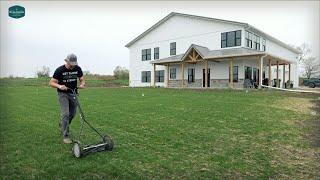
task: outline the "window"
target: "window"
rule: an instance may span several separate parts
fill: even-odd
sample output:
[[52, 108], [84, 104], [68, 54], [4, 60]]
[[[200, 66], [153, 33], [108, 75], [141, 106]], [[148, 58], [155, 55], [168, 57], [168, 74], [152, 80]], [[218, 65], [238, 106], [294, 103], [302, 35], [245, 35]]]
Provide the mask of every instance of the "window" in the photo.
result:
[[155, 47], [157, 48], [154, 48], [154, 59], [159, 59], [159, 47]]
[[223, 48], [227, 47], [227, 42], [226, 44], [227, 40], [226, 42], [227, 37], [226, 39], [227, 34], [226, 36], [227, 33], [222, 33], [221, 36], [221, 48]]
[[189, 68], [188, 71], [188, 83], [194, 82], [195, 70], [194, 68]]
[[170, 79], [176, 79], [176, 68], [170, 68]]
[[246, 67], [245, 65], [245, 79], [252, 79], [252, 68], [250, 67]]
[[[260, 41], [260, 36], [258, 36], [250, 32], [246, 31], [245, 34], [246, 43], [246, 47], [252, 48], [258, 50], [262, 49], [261, 48]], [[262, 46], [263, 44], [263, 42], [264, 38], [262, 41]], [[263, 50], [263, 45], [262, 48]]]
[[253, 34], [247, 31], [245, 33], [246, 45], [247, 47], [252, 48], [252, 40], [253, 36], [252, 38]]
[[164, 82], [164, 70], [159, 70], [157, 71], [156, 72], [156, 82]]
[[266, 51], [266, 39], [263, 38], [262, 41], [262, 51]]
[[176, 55], [176, 42], [172, 42], [171, 44], [170, 42], [170, 55]]
[[240, 46], [241, 44], [241, 30], [237, 30], [239, 31], [233, 31], [229, 32], [221, 33], [221, 48], [229, 47]]
[[260, 37], [258, 36], [256, 36], [255, 49], [260, 50]]
[[151, 71], [142, 71], [141, 74], [142, 78], [141, 76], [141, 82], [151, 82]]
[[238, 82], [238, 66], [234, 66], [233, 69], [233, 82]]
[[142, 61], [151, 60], [151, 49], [143, 49], [142, 52]]
[[253, 68], [253, 81], [256, 82], [257, 82], [257, 68]]
[[236, 31], [236, 46], [241, 46], [241, 30], [237, 30], [239, 31]]
[[235, 32], [234, 31], [232, 32], [228, 32], [227, 35], [227, 47], [231, 47], [235, 46]]

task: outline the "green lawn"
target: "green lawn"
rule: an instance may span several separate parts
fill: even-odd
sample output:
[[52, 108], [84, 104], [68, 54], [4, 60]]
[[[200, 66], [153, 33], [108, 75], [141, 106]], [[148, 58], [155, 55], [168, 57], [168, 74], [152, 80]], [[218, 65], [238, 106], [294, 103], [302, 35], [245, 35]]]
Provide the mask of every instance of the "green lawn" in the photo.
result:
[[[39, 86], [15, 86], [0, 82], [0, 103], [1, 111], [0, 118], [1, 146], [0, 150], [1, 158], [1, 179], [24, 179], [28, 178], [55, 179], [149, 179], [153, 178], [158, 179], [226, 179], [250, 178], [259, 179], [279, 178], [288, 179], [294, 178], [301, 179], [316, 179], [320, 177], [319, 172], [320, 165], [319, 160], [320, 149], [319, 144], [319, 115], [310, 115], [317, 111], [313, 106], [320, 101], [318, 97], [310, 95], [270, 91], [256, 91], [210, 90], [206, 91], [196, 90], [181, 90], [154, 88], [88, 88], [80, 91], [79, 97], [88, 120], [102, 131], [112, 136], [116, 145], [112, 152], [107, 152], [92, 154], [80, 159], [73, 158], [71, 150], [72, 145], [63, 144], [58, 130], [59, 108], [55, 89]], [[72, 124], [71, 129], [74, 135], [78, 132], [79, 124], [79, 115]], [[89, 137], [93, 137], [93, 133], [87, 132]]]

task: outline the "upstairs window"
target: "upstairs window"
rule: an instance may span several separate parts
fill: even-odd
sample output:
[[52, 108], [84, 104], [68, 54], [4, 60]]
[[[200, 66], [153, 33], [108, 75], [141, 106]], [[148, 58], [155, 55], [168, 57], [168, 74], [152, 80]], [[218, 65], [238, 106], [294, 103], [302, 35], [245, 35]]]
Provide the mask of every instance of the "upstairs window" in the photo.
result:
[[247, 31], [245, 32], [246, 46], [247, 47], [252, 48], [252, 38], [253, 34]]
[[151, 49], [143, 49], [142, 52], [142, 61], [151, 60]]
[[266, 39], [263, 38], [262, 41], [262, 51], [266, 51]]
[[255, 48], [256, 50], [260, 50], [260, 37], [258, 36], [256, 37]]
[[170, 42], [170, 55], [176, 55], [176, 42], [172, 42], [171, 44]]
[[240, 46], [241, 44], [241, 30], [237, 30], [239, 31], [233, 31], [229, 32], [221, 33], [221, 48], [232, 47], [236, 46]]
[[159, 59], [159, 47], [155, 47], [157, 48], [154, 48], [154, 59]]
[[245, 32], [246, 47], [251, 48], [258, 50], [264, 50], [262, 49], [266, 47], [264, 46], [263, 48], [263, 40], [265, 43], [265, 39], [262, 39], [262, 47], [261, 44], [261, 37], [252, 33], [248, 31]]

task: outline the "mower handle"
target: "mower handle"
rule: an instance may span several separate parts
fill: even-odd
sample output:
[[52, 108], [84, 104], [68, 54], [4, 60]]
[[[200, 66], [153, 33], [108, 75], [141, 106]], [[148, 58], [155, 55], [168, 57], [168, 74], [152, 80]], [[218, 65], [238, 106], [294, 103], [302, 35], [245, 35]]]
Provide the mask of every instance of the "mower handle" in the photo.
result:
[[76, 95], [78, 93], [76, 93], [78, 89], [81, 89], [78, 87], [74, 88], [74, 89], [67, 87], [67, 89], [72, 91], [72, 93]]

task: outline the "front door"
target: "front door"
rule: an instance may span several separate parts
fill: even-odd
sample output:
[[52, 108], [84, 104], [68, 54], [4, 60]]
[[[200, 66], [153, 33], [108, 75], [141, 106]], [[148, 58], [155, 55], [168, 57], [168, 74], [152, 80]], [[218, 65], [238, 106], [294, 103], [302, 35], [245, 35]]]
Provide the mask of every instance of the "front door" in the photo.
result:
[[[207, 87], [210, 87], [210, 70], [208, 67], [208, 76], [207, 83]], [[203, 69], [203, 87], [205, 87], [205, 69]]]

